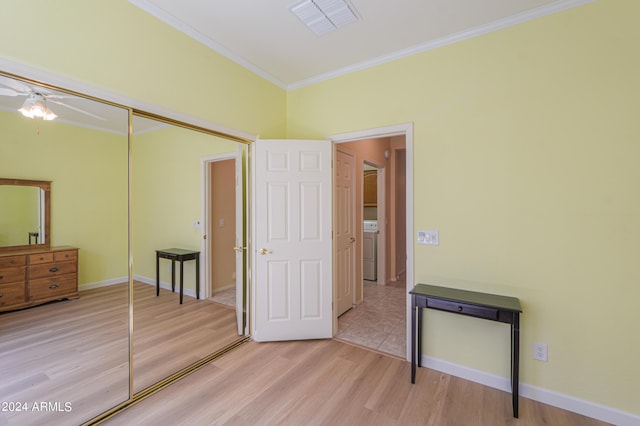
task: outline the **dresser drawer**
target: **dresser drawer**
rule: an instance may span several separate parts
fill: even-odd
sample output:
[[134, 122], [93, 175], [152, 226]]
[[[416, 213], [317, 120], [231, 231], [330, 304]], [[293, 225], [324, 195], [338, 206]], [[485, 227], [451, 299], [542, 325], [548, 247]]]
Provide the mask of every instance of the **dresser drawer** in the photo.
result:
[[55, 262], [66, 261], [73, 261], [77, 260], [77, 250], [70, 250], [68, 251], [62, 251], [54, 252], [54, 260]]
[[19, 304], [26, 302], [25, 286], [24, 281], [20, 283], [5, 285], [0, 285], [0, 308], [2, 307], [14, 305]]
[[77, 290], [77, 278], [76, 274], [72, 274], [59, 277], [50, 277], [32, 280], [29, 283], [29, 295], [31, 299], [43, 299], [76, 292]]
[[0, 284], [6, 284], [18, 282], [25, 282], [25, 267], [13, 267], [11, 268], [5, 268], [0, 270]]
[[453, 312], [460, 314], [493, 320], [498, 320], [498, 309], [473, 305], [469, 305], [462, 303], [436, 299], [428, 299], [427, 304], [429, 308]]
[[54, 261], [54, 256], [53, 252], [48, 252], [44, 253], [34, 254], [29, 255], [29, 264], [32, 265], [39, 264], [50, 263]]
[[26, 262], [26, 256], [22, 255], [18, 256], [16, 256], [0, 257], [0, 268], [5, 268], [14, 267], [25, 266]]
[[61, 262], [30, 266], [29, 269], [29, 276], [30, 280], [36, 278], [40, 278], [53, 276], [57, 276], [77, 272], [77, 264], [74, 260], [69, 262]]

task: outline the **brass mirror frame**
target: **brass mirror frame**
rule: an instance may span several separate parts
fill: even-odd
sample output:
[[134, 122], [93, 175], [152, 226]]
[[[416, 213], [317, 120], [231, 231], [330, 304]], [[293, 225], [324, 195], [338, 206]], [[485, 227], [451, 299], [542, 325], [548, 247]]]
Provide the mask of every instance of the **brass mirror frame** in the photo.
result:
[[51, 224], [50, 215], [50, 205], [51, 181], [46, 181], [30, 180], [18, 179], [0, 178], [0, 185], [21, 186], [27, 186], [40, 188], [44, 193], [44, 218], [39, 217], [39, 221], [43, 219], [44, 225], [44, 240], [42, 243], [0, 247], [0, 252], [9, 252], [33, 249], [49, 249], [50, 247]]

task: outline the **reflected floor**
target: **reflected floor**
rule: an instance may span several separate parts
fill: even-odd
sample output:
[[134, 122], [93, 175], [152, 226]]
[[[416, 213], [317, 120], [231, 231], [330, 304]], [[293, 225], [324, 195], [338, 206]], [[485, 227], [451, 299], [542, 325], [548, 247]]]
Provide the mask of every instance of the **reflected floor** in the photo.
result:
[[[20, 402], [23, 409], [27, 403], [27, 411], [9, 410], [0, 412], [0, 425], [30, 425], [79, 424], [128, 399], [129, 393], [128, 294], [127, 285], [116, 285], [97, 289], [81, 291], [79, 299], [59, 301], [22, 310], [0, 314], [0, 402]], [[41, 408], [44, 402], [45, 410], [34, 409], [34, 405]]]
[[208, 300], [199, 300], [184, 294], [183, 304], [179, 304], [179, 293], [161, 288], [157, 297], [155, 286], [134, 281], [134, 345], [134, 391], [138, 392], [165, 377], [236, 341], [239, 337], [237, 332], [235, 308]]
[[215, 302], [223, 304], [235, 308], [236, 304], [236, 287], [231, 287], [219, 291], [215, 291], [213, 295], [210, 299]]
[[364, 281], [364, 299], [362, 303], [339, 317], [337, 338], [349, 342], [381, 351], [406, 359], [406, 290], [404, 281], [398, 281], [384, 286], [371, 281]]

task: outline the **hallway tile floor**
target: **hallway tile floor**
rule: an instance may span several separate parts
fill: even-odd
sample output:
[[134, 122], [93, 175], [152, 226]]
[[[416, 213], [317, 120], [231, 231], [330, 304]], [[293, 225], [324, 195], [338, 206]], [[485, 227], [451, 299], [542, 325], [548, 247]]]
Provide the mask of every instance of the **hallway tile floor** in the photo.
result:
[[374, 282], [364, 281], [364, 301], [356, 307], [349, 310], [338, 319], [338, 331], [336, 338], [398, 356], [405, 359], [406, 355], [406, 291], [404, 282], [398, 282], [391, 285], [379, 285]]

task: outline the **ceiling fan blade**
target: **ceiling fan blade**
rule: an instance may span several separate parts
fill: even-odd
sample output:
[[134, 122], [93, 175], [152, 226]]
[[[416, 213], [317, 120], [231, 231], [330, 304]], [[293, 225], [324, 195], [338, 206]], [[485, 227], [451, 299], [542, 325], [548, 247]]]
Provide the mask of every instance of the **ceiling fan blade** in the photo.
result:
[[[0, 84], [14, 91], [19, 95], [26, 95], [32, 92], [32, 89], [27, 85], [17, 80], [5, 77], [1, 77], [0, 80]], [[8, 96], [14, 96], [13, 94]]]
[[12, 89], [6, 88], [0, 88], [0, 95], [5, 96], [17, 96], [21, 94]]
[[54, 100], [47, 97], [47, 101], [60, 105], [78, 112], [97, 119], [100, 120], [105, 121], [106, 119], [104, 118], [89, 112], [83, 110], [79, 108], [69, 105], [65, 103]]

